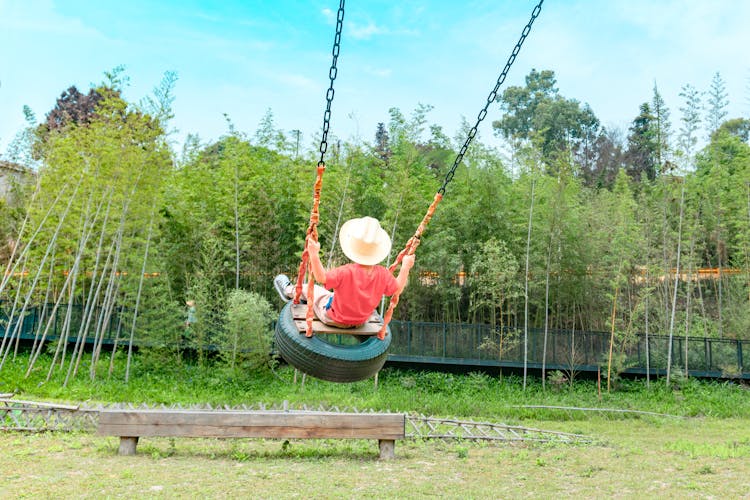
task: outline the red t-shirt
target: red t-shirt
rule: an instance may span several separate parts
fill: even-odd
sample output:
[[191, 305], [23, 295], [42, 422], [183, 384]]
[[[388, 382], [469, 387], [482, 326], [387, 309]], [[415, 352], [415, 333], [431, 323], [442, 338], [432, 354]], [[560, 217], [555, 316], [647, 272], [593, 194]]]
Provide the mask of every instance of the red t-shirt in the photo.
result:
[[396, 279], [387, 268], [379, 265], [373, 266], [370, 273], [363, 267], [355, 263], [351, 263], [326, 271], [325, 288], [334, 290], [334, 296], [331, 308], [326, 312], [329, 318], [341, 324], [359, 325], [366, 322], [369, 317], [378, 305], [384, 295], [390, 296], [398, 292], [398, 284]]

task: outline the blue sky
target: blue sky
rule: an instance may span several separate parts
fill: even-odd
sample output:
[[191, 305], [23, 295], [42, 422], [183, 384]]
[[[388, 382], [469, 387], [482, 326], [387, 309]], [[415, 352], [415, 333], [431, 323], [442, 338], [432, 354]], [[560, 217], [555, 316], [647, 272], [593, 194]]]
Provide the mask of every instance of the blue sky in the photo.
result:
[[[0, 155], [24, 124], [22, 108], [27, 103], [41, 121], [64, 89], [74, 84], [82, 91], [104, 80], [104, 72], [123, 64], [130, 81], [124, 96], [135, 103], [151, 93], [166, 71], [176, 71], [174, 139], [178, 145], [187, 133], [196, 133], [205, 141], [215, 140], [227, 131], [226, 112], [238, 130], [252, 135], [269, 107], [278, 128], [286, 131], [301, 129], [306, 146], [321, 129], [338, 1], [327, 0], [220, 1], [192, 0], [168, 1], [0, 0]], [[750, 28], [750, 0], [548, 0], [504, 86], [521, 85], [531, 68], [554, 70], [562, 96], [588, 103], [605, 126], [626, 130], [642, 102], [650, 101], [655, 83], [671, 111], [674, 129], [679, 127], [680, 90], [685, 83], [706, 91], [716, 71], [723, 77], [729, 97], [729, 117], [750, 116]], [[388, 122], [388, 108], [399, 107], [407, 116], [420, 103], [435, 106], [428, 119], [453, 137], [463, 118], [474, 121], [537, 1], [531, 0], [426, 0], [422, 1], [350, 0], [347, 4], [330, 133], [343, 139], [371, 141], [378, 122]], [[490, 122], [500, 116], [494, 105], [480, 131], [481, 140], [494, 145]]]

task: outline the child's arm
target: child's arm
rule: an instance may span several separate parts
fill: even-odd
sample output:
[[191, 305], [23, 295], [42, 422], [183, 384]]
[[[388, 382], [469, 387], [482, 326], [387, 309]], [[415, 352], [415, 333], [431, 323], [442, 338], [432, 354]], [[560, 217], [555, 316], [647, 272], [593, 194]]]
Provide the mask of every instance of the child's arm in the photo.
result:
[[413, 266], [415, 261], [415, 257], [412, 253], [411, 255], [406, 255], [402, 258], [401, 267], [398, 275], [396, 279], [399, 287], [397, 293], [400, 294], [408, 283], [408, 277], [410, 270]]
[[324, 285], [326, 281], [326, 272], [319, 257], [320, 243], [310, 238], [307, 242], [307, 248], [309, 256], [309, 260], [312, 272], [316, 281], [321, 284]]

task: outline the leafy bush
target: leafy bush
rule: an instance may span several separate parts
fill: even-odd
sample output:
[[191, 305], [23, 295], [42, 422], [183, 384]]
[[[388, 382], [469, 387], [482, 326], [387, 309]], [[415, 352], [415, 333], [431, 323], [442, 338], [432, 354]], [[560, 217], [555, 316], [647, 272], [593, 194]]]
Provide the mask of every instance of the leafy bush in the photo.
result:
[[566, 375], [560, 370], [556, 370], [547, 374], [547, 381], [554, 390], [558, 391], [562, 388], [563, 384], [567, 383], [568, 379]]
[[235, 290], [228, 295], [224, 329], [217, 335], [216, 343], [222, 357], [232, 370], [244, 367], [256, 369], [267, 364], [270, 360], [273, 335], [271, 324], [274, 315], [271, 305], [259, 294], [242, 290]]

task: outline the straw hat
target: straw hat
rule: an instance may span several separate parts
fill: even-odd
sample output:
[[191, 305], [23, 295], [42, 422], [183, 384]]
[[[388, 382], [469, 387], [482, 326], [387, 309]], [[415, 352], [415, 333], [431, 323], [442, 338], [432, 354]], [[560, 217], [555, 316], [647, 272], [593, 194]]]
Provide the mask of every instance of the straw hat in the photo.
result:
[[380, 263], [389, 254], [391, 247], [391, 240], [387, 233], [382, 229], [378, 220], [371, 217], [350, 219], [342, 225], [339, 236], [340, 245], [345, 255], [354, 262], [364, 265], [374, 265]]

